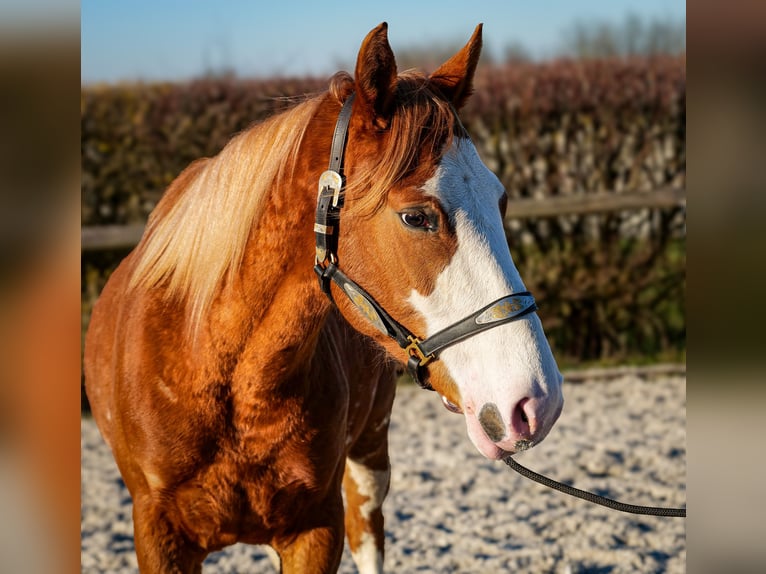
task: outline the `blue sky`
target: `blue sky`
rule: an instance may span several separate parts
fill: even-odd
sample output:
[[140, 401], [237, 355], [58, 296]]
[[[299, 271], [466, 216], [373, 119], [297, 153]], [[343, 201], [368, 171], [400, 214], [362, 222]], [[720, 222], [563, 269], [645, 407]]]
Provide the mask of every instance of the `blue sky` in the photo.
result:
[[560, 47], [562, 32], [577, 21], [621, 23], [629, 12], [650, 19], [679, 21], [685, 18], [686, 4], [684, 0], [429, 0], [382, 0], [378, 2], [327, 0], [312, 1], [178, 0], [81, 0], [82, 83], [140, 80], [179, 80], [201, 75], [206, 71], [234, 70], [239, 76], [303, 75], [328, 76], [348, 62], [353, 63], [360, 44], [367, 32], [383, 20], [389, 22], [389, 39], [395, 51], [406, 47], [465, 43], [478, 22], [484, 22], [485, 51], [500, 55], [506, 45], [518, 43], [539, 59], [554, 55]]

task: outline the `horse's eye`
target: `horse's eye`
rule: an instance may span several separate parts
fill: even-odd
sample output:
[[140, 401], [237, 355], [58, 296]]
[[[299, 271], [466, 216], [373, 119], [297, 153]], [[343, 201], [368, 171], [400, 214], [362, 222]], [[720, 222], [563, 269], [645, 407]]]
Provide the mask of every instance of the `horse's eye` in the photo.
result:
[[405, 225], [412, 228], [431, 231], [435, 230], [436, 226], [430, 217], [422, 211], [407, 211], [400, 213], [400, 218]]

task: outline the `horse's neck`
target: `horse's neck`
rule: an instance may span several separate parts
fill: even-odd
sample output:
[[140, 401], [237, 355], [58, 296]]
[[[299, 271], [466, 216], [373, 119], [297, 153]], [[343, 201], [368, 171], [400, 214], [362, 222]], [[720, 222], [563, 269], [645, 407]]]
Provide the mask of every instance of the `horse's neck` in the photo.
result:
[[[313, 224], [315, 218], [318, 175], [324, 168], [334, 127], [334, 116], [314, 107], [296, 108], [303, 115], [312, 115], [313, 126], [302, 141], [290, 174], [269, 185], [258, 215], [249, 235], [237, 273], [227, 278], [208, 315], [208, 332], [217, 355], [227, 354], [247, 364], [268, 368], [277, 379], [281, 372], [309, 362], [330, 306], [320, 289], [313, 270], [315, 253]], [[268, 150], [254, 144], [254, 149], [234, 147], [234, 151], [245, 153], [264, 153], [263, 161], [273, 161]]]
[[237, 335], [230, 338], [239, 348], [229, 347], [229, 352], [240, 353], [240, 358], [255, 369], [261, 367], [268, 370], [275, 381], [309, 362], [314, 351], [317, 337], [326, 319], [329, 303], [319, 289], [313, 269], [313, 205], [310, 198], [301, 197], [297, 191], [303, 186], [288, 183], [274, 191], [259, 225], [252, 230], [239, 272], [235, 280], [225, 285], [210, 314], [208, 331], [212, 335], [229, 333]]

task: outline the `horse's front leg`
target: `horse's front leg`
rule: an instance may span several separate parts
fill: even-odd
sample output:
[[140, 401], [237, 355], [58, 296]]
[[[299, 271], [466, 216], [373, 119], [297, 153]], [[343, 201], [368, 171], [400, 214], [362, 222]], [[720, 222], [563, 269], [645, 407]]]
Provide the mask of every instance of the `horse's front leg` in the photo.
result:
[[[390, 464], [388, 452], [388, 432], [396, 385], [397, 369], [395, 365], [389, 364], [379, 373], [373, 405], [362, 431], [348, 451], [343, 482], [347, 502], [345, 518], [346, 533], [351, 553], [360, 574], [379, 574], [383, 572], [385, 532], [382, 506], [390, 484]], [[362, 388], [369, 385], [368, 381]]]
[[339, 490], [337, 498], [318, 505], [313, 512], [308, 511], [306, 515], [310, 522], [305, 530], [281, 540], [274, 540], [271, 545], [278, 554], [281, 564], [281, 574], [325, 574], [336, 573], [340, 565], [343, 548], [343, 504]]
[[168, 516], [162, 506], [149, 494], [141, 493], [133, 496], [134, 539], [139, 569], [142, 574], [199, 574], [206, 552], [188, 539]]
[[382, 504], [388, 490], [390, 475], [387, 455], [384, 460], [362, 461], [347, 460], [344, 484], [348, 506], [345, 517], [346, 530], [352, 556], [360, 574], [378, 574], [383, 572], [384, 542], [384, 522], [382, 510]]

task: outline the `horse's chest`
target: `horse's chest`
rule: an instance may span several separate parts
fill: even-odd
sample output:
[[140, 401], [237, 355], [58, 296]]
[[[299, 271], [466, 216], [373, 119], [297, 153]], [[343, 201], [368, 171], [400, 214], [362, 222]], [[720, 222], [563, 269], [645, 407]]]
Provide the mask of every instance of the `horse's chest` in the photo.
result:
[[183, 515], [182, 521], [204, 547], [216, 547], [239, 541], [254, 543], [267, 543], [274, 535], [293, 530], [304, 520], [310, 520], [313, 513], [329, 504], [342, 504], [340, 492], [345, 456], [342, 438], [345, 434], [338, 421], [329, 420], [324, 429], [306, 427], [269, 438], [261, 431], [243, 440], [190, 482], [178, 489], [176, 495], [177, 507]]

